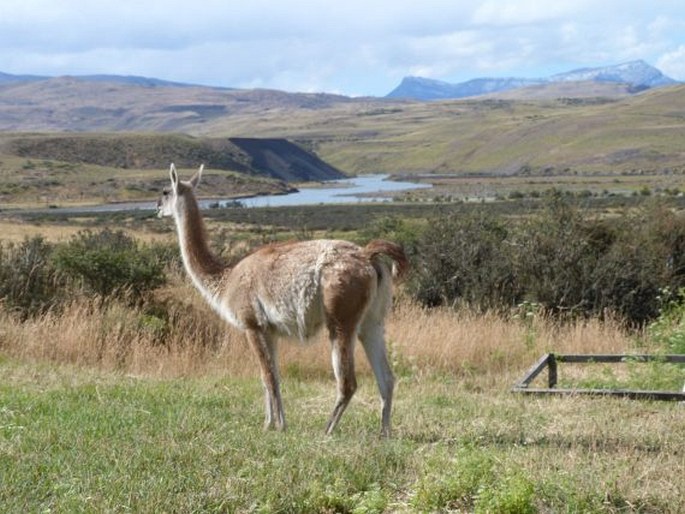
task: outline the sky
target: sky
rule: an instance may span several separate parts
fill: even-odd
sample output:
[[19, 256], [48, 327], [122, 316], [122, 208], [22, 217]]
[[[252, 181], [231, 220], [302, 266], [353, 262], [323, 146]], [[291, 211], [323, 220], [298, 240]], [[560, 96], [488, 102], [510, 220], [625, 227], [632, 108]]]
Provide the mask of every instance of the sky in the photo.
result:
[[0, 0], [0, 72], [54, 76], [100, 74], [136, 75], [211, 86], [276, 89], [294, 92], [324, 92], [358, 96], [383, 96], [396, 87], [404, 76], [418, 76], [456, 83], [478, 77], [511, 77], [538, 78], [583, 67], [595, 67], [642, 59], [674, 79], [685, 81], [685, 2], [681, 0], [520, 0], [516, 1], [480, 0], [242, 0]]

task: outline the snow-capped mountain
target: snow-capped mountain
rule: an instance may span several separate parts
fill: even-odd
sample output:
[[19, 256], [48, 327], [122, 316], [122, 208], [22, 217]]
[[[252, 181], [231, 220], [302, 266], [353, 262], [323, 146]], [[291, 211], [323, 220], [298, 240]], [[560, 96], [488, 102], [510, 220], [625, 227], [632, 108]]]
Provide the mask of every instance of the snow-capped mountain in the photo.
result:
[[676, 83], [676, 81], [665, 75], [658, 69], [641, 60], [637, 60], [613, 66], [593, 68], [585, 68], [572, 71], [551, 76], [548, 80], [552, 82], [569, 81], [586, 81], [609, 82], [627, 83], [636, 88], [648, 88], [661, 86]]
[[390, 98], [408, 98], [422, 100], [433, 100], [474, 96], [499, 92], [535, 85], [558, 82], [585, 81], [623, 83], [629, 85], [632, 91], [638, 91], [675, 83], [678, 82], [665, 75], [659, 70], [643, 61], [639, 60], [612, 66], [580, 69], [553, 75], [547, 78], [534, 79], [518, 78], [479, 78], [456, 84], [419, 77], [405, 77], [399, 86], [386, 96]]

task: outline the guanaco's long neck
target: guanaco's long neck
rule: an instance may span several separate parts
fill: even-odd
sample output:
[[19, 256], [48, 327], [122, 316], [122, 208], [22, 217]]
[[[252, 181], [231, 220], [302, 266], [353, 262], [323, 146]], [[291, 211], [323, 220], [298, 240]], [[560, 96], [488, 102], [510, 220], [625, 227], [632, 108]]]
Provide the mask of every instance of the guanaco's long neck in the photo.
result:
[[183, 260], [188, 272], [195, 281], [199, 281], [198, 286], [205, 286], [225, 271], [226, 267], [209, 249], [205, 228], [197, 202], [192, 194], [183, 195], [180, 199], [180, 208], [175, 214], [175, 218]]

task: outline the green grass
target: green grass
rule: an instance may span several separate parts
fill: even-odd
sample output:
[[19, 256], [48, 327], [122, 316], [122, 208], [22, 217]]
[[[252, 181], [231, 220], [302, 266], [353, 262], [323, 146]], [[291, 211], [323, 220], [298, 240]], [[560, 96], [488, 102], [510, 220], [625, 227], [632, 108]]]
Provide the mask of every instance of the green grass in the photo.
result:
[[480, 512], [682, 512], [685, 507], [685, 465], [681, 457], [685, 448], [685, 409], [673, 403], [646, 403], [600, 399], [530, 399], [510, 394], [503, 382], [493, 387], [465, 387], [451, 376], [403, 376], [398, 387], [394, 438], [379, 439], [375, 391], [368, 375], [361, 378], [361, 387], [334, 437], [323, 436], [323, 426], [334, 397], [332, 381], [284, 377], [284, 397], [290, 430], [285, 433], [262, 432], [262, 391], [257, 379], [214, 377], [165, 380], [122, 376], [68, 367], [0, 360], [0, 503], [6, 512], [436, 512], [451, 509]]
[[672, 364], [660, 361], [640, 362], [634, 359], [626, 358], [625, 362], [608, 364], [590, 363], [574, 365], [561, 363], [559, 370], [560, 378], [558, 386], [562, 388], [607, 389], [615, 390], [624, 389], [642, 391], [668, 391], [677, 392], [681, 391], [685, 382], [685, 364]]
[[[2, 473], [5, 478], [0, 490], [0, 503], [9, 511], [31, 510], [168, 512], [256, 510], [265, 512], [315, 510], [352, 501], [363, 501], [364, 493], [390, 469], [402, 470], [408, 457], [408, 447], [400, 442], [385, 443], [377, 438], [369, 415], [352, 420], [354, 438], [324, 438], [320, 431], [325, 418], [304, 414], [293, 418], [294, 428], [288, 434], [261, 433], [261, 388], [256, 381], [210, 380], [147, 381], [122, 378], [105, 382], [27, 384], [23, 387], [2, 387]], [[297, 383], [288, 388], [288, 394], [311, 398], [315, 393], [310, 385]]]

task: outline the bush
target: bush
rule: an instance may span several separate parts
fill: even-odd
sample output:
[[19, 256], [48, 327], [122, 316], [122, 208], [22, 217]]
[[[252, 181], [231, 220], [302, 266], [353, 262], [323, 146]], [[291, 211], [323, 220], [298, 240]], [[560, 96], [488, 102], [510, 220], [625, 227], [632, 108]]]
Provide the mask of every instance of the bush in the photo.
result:
[[653, 205], [635, 213], [618, 218], [591, 218], [568, 199], [557, 195], [550, 195], [544, 208], [536, 214], [516, 222], [484, 213], [450, 216], [432, 220], [418, 242], [411, 291], [419, 302], [427, 306], [464, 304], [479, 310], [506, 310], [523, 301], [534, 302], [548, 312], [566, 316], [618, 314], [631, 324], [643, 324], [659, 315], [658, 293], [665, 288], [676, 290], [685, 285], [685, 220], [659, 205]]
[[665, 289], [677, 290], [685, 284], [685, 220], [655, 203], [641, 211], [614, 221], [612, 225], [614, 235], [610, 245], [598, 261], [591, 279], [594, 285], [596, 300], [592, 306], [595, 313], [608, 309], [618, 313], [631, 322], [641, 324], [657, 317], [660, 312], [660, 292]]
[[472, 448], [457, 449], [455, 457], [452, 462], [437, 461], [428, 463], [422, 474], [422, 478], [417, 482], [416, 491], [411, 501], [412, 506], [419, 512], [436, 512], [450, 509], [473, 512], [479, 491], [496, 481], [496, 471], [494, 457], [489, 452]]
[[413, 259], [416, 254], [416, 248], [420, 232], [420, 228], [416, 221], [410, 219], [393, 216], [383, 216], [375, 219], [358, 231], [358, 242], [362, 245], [373, 239], [386, 239], [402, 245], [409, 258]]
[[427, 306], [466, 304], [479, 310], [496, 309], [513, 306], [520, 301], [522, 294], [514, 267], [514, 261], [508, 257], [509, 249], [507, 242], [510, 237], [509, 227], [503, 221], [483, 212], [469, 214], [454, 214], [434, 220], [429, 224], [418, 243], [418, 251], [413, 276], [409, 286], [412, 293], [419, 302]]
[[512, 237], [508, 258], [513, 260], [517, 278], [520, 282], [527, 300], [541, 304], [548, 310], [559, 312], [574, 312], [586, 310], [590, 307], [588, 302], [592, 294], [593, 281], [591, 277], [598, 261], [613, 237], [610, 233], [603, 232], [602, 227], [591, 228], [580, 212], [558, 198], [551, 201], [541, 213], [520, 223]]
[[54, 247], [41, 237], [37, 236], [32, 238], [27, 238], [20, 244], [10, 243], [6, 245], [0, 244], [0, 298], [9, 310], [17, 311], [23, 318], [42, 313], [60, 301], [64, 294], [62, 281], [49, 260]]
[[141, 245], [122, 231], [113, 231], [106, 229], [100, 232], [83, 231], [74, 236], [70, 242], [57, 246], [53, 256], [53, 262], [57, 270], [63, 274], [80, 287], [103, 298], [128, 295], [135, 301], [142, 299], [147, 292], [165, 283], [164, 267], [165, 261], [162, 251], [153, 247]]
[[685, 287], [675, 291], [668, 289], [663, 290], [659, 298], [661, 305], [660, 312], [658, 318], [648, 326], [647, 334], [651, 340], [655, 342], [668, 353], [679, 354], [685, 354]]

